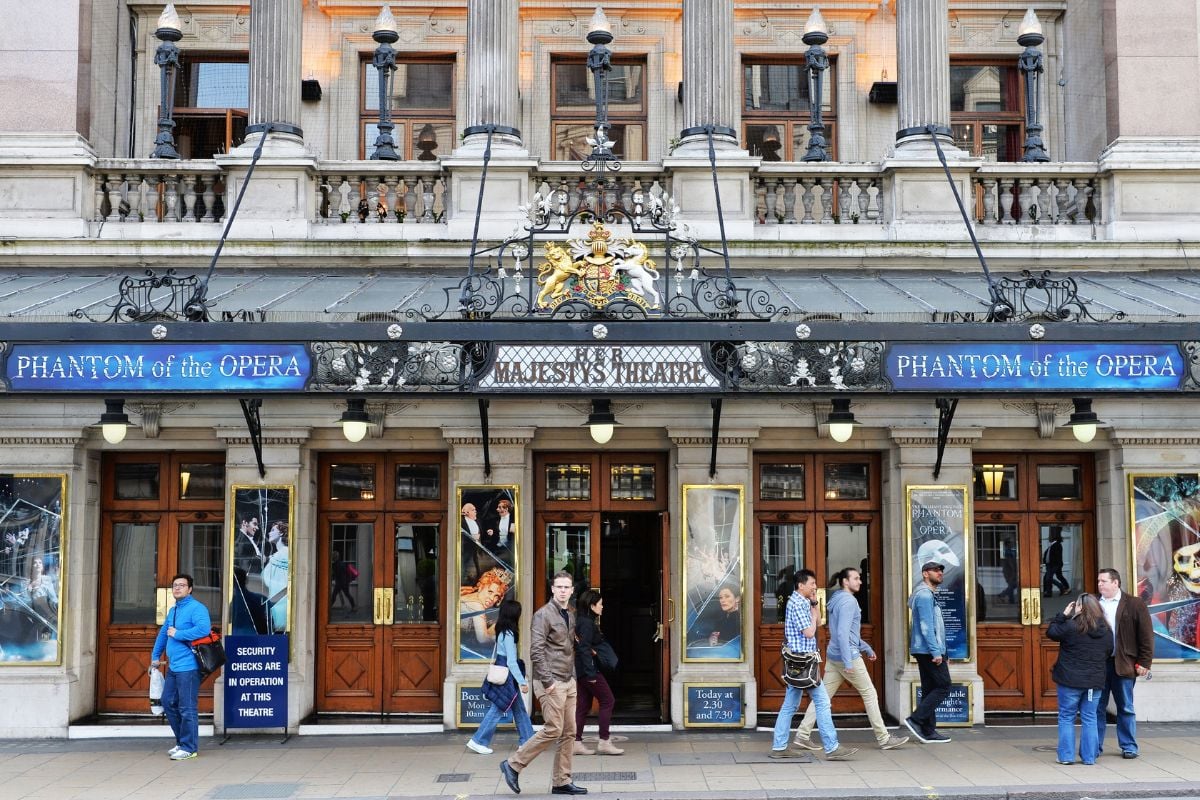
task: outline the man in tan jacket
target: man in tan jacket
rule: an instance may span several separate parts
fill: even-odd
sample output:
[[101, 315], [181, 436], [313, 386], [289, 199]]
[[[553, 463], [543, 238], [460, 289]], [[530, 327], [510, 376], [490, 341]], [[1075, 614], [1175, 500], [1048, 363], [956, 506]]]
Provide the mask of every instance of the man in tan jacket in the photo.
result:
[[520, 793], [518, 776], [539, 754], [553, 746], [557, 747], [552, 779], [552, 794], [581, 795], [588, 791], [572, 782], [572, 760], [575, 732], [575, 710], [577, 695], [574, 662], [574, 614], [569, 607], [573, 589], [573, 576], [567, 572], [558, 572], [552, 580], [552, 600], [536, 611], [532, 619], [530, 652], [533, 678], [542, 685], [540, 697], [544, 726], [511, 757], [499, 765], [507, 786], [515, 793]]

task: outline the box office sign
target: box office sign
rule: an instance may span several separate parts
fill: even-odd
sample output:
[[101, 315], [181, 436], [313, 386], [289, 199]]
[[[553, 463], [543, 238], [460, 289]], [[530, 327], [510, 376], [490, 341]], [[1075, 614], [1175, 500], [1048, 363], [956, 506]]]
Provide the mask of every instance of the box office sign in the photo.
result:
[[81, 343], [15, 344], [6, 352], [5, 373], [8, 390], [14, 392], [97, 392], [108, 391], [139, 392], [304, 391], [311, 372], [311, 362], [307, 345], [279, 343]]
[[[946, 698], [935, 708], [935, 715], [937, 726], [956, 727], [970, 727], [973, 723], [973, 710], [971, 690], [971, 684], [954, 682], [950, 684], [950, 691]], [[923, 697], [923, 691], [918, 683], [911, 684], [912, 698], [911, 708], [915, 709]]]

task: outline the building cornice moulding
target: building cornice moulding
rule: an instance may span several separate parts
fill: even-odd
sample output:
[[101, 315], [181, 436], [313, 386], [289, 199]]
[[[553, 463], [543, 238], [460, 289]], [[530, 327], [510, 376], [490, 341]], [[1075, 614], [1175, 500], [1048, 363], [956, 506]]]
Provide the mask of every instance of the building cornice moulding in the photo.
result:
[[86, 439], [79, 436], [30, 433], [31, 434], [17, 434], [0, 436], [0, 446], [20, 446], [33, 445], [45, 447], [73, 447], [84, 443]]
[[1159, 434], [1140, 434], [1135, 432], [1116, 434], [1112, 435], [1109, 440], [1114, 445], [1120, 447], [1148, 447], [1181, 446], [1195, 447], [1200, 445], [1200, 432], [1193, 433]]
[[[533, 427], [507, 427], [503, 428], [490, 428], [487, 441], [489, 445], [526, 445], [533, 441], [535, 431]], [[484, 441], [481, 430], [477, 427], [471, 428], [456, 428], [442, 428], [442, 437], [447, 443], [457, 446], [482, 445]]]

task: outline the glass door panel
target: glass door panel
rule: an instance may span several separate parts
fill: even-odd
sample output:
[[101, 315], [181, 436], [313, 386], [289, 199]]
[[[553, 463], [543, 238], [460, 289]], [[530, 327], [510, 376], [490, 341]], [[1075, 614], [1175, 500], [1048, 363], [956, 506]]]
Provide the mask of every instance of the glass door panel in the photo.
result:
[[439, 525], [396, 523], [394, 527], [394, 541], [395, 557], [393, 623], [398, 624], [433, 622], [439, 621], [438, 557]]
[[801, 523], [764, 523], [761, 528], [761, 555], [762, 573], [760, 582], [761, 590], [761, 620], [763, 624], [782, 623], [787, 600], [793, 592], [796, 572], [805, 566], [805, 525]]
[[158, 525], [154, 523], [114, 523], [113, 531], [111, 583], [111, 624], [156, 625], [157, 571], [158, 549]]
[[573, 575], [574, 579], [576, 597], [585, 590], [591, 587], [591, 569], [592, 557], [591, 526], [586, 523], [571, 523], [554, 522], [546, 524], [546, 546], [545, 597], [551, 597], [550, 588], [553, 577], [557, 572], [566, 571]]
[[373, 624], [374, 556], [375, 526], [373, 522], [358, 523], [336, 522], [330, 524], [331, 586], [328, 620], [329, 624]]
[[1014, 523], [976, 524], [975, 529], [975, 557], [977, 588], [977, 618], [978, 622], [1021, 623], [1020, 548], [1019, 526]]
[[[223, 524], [219, 522], [186, 522], [179, 525], [179, 571], [193, 576], [194, 586], [192, 596], [208, 608], [215, 619], [219, 623], [219, 610], [222, 605], [222, 581], [223, 573], [221, 561]], [[286, 607], [283, 614], [286, 620]]]
[[862, 623], [867, 624], [871, 622], [870, 603], [871, 591], [869, 545], [869, 525], [863, 521], [852, 523], [827, 523], [825, 543], [825, 583], [828, 584], [834, 574], [847, 567], [858, 569], [863, 577], [862, 587], [855, 596], [862, 610]]
[[1041, 620], [1046, 623], [1056, 614], [1064, 610], [1068, 604], [1087, 588], [1084, 567], [1083, 525], [1077, 522], [1065, 523], [1040, 522], [1039, 535], [1041, 558], [1042, 582]]

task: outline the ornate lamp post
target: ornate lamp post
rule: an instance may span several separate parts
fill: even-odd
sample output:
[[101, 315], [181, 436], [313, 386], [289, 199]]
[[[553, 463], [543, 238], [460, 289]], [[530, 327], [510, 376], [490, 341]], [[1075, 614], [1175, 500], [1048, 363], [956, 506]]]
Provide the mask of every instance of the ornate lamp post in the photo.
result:
[[175, 124], [172, 119], [176, 70], [180, 68], [179, 47], [174, 43], [182, 39], [181, 22], [173, 3], [168, 3], [160, 15], [155, 35], [160, 41], [155, 53], [155, 64], [160, 67], [160, 111], [155, 146], [150, 158], [180, 159], [180, 155], [176, 149], [173, 131]]
[[373, 38], [379, 45], [374, 51], [373, 66], [378, 70], [379, 110], [378, 134], [369, 160], [401, 160], [395, 149], [395, 141], [392, 135], [395, 126], [391, 119], [390, 104], [393, 74], [396, 70], [396, 54], [391, 45], [399, 39], [397, 25], [388, 5], [384, 5], [376, 20]]
[[1040, 23], [1033, 9], [1028, 9], [1018, 29], [1018, 43], [1026, 48], [1018, 59], [1018, 67], [1025, 79], [1026, 135], [1023, 147], [1024, 154], [1021, 160], [1025, 162], [1047, 162], [1051, 159], [1045, 150], [1041, 135], [1043, 128], [1039, 121], [1039, 91], [1040, 77], [1044, 70], [1043, 54], [1036, 48], [1044, 42], [1044, 37]]
[[830, 161], [826, 148], [827, 144], [824, 134], [825, 129], [822, 119], [823, 74], [829, 65], [828, 55], [822, 45], [829, 40], [827, 26], [818, 8], [814, 8], [805, 25], [802, 41], [809, 46], [806, 52], [806, 66], [809, 78], [810, 123], [808, 129], [810, 133], [809, 146], [802, 159], [805, 162]]
[[[607, 46], [614, 38], [610, 24], [602, 8], [597, 7], [591, 20], [586, 38], [593, 46], [588, 56], [587, 67], [592, 72], [595, 94], [596, 117], [594, 128], [595, 132], [594, 139], [588, 142], [594, 147], [589, 161], [602, 166], [610, 162], [616, 162], [608, 132], [611, 126], [608, 119], [608, 75], [612, 68], [611, 61], [611, 52]], [[585, 161], [584, 168], [589, 168]]]

